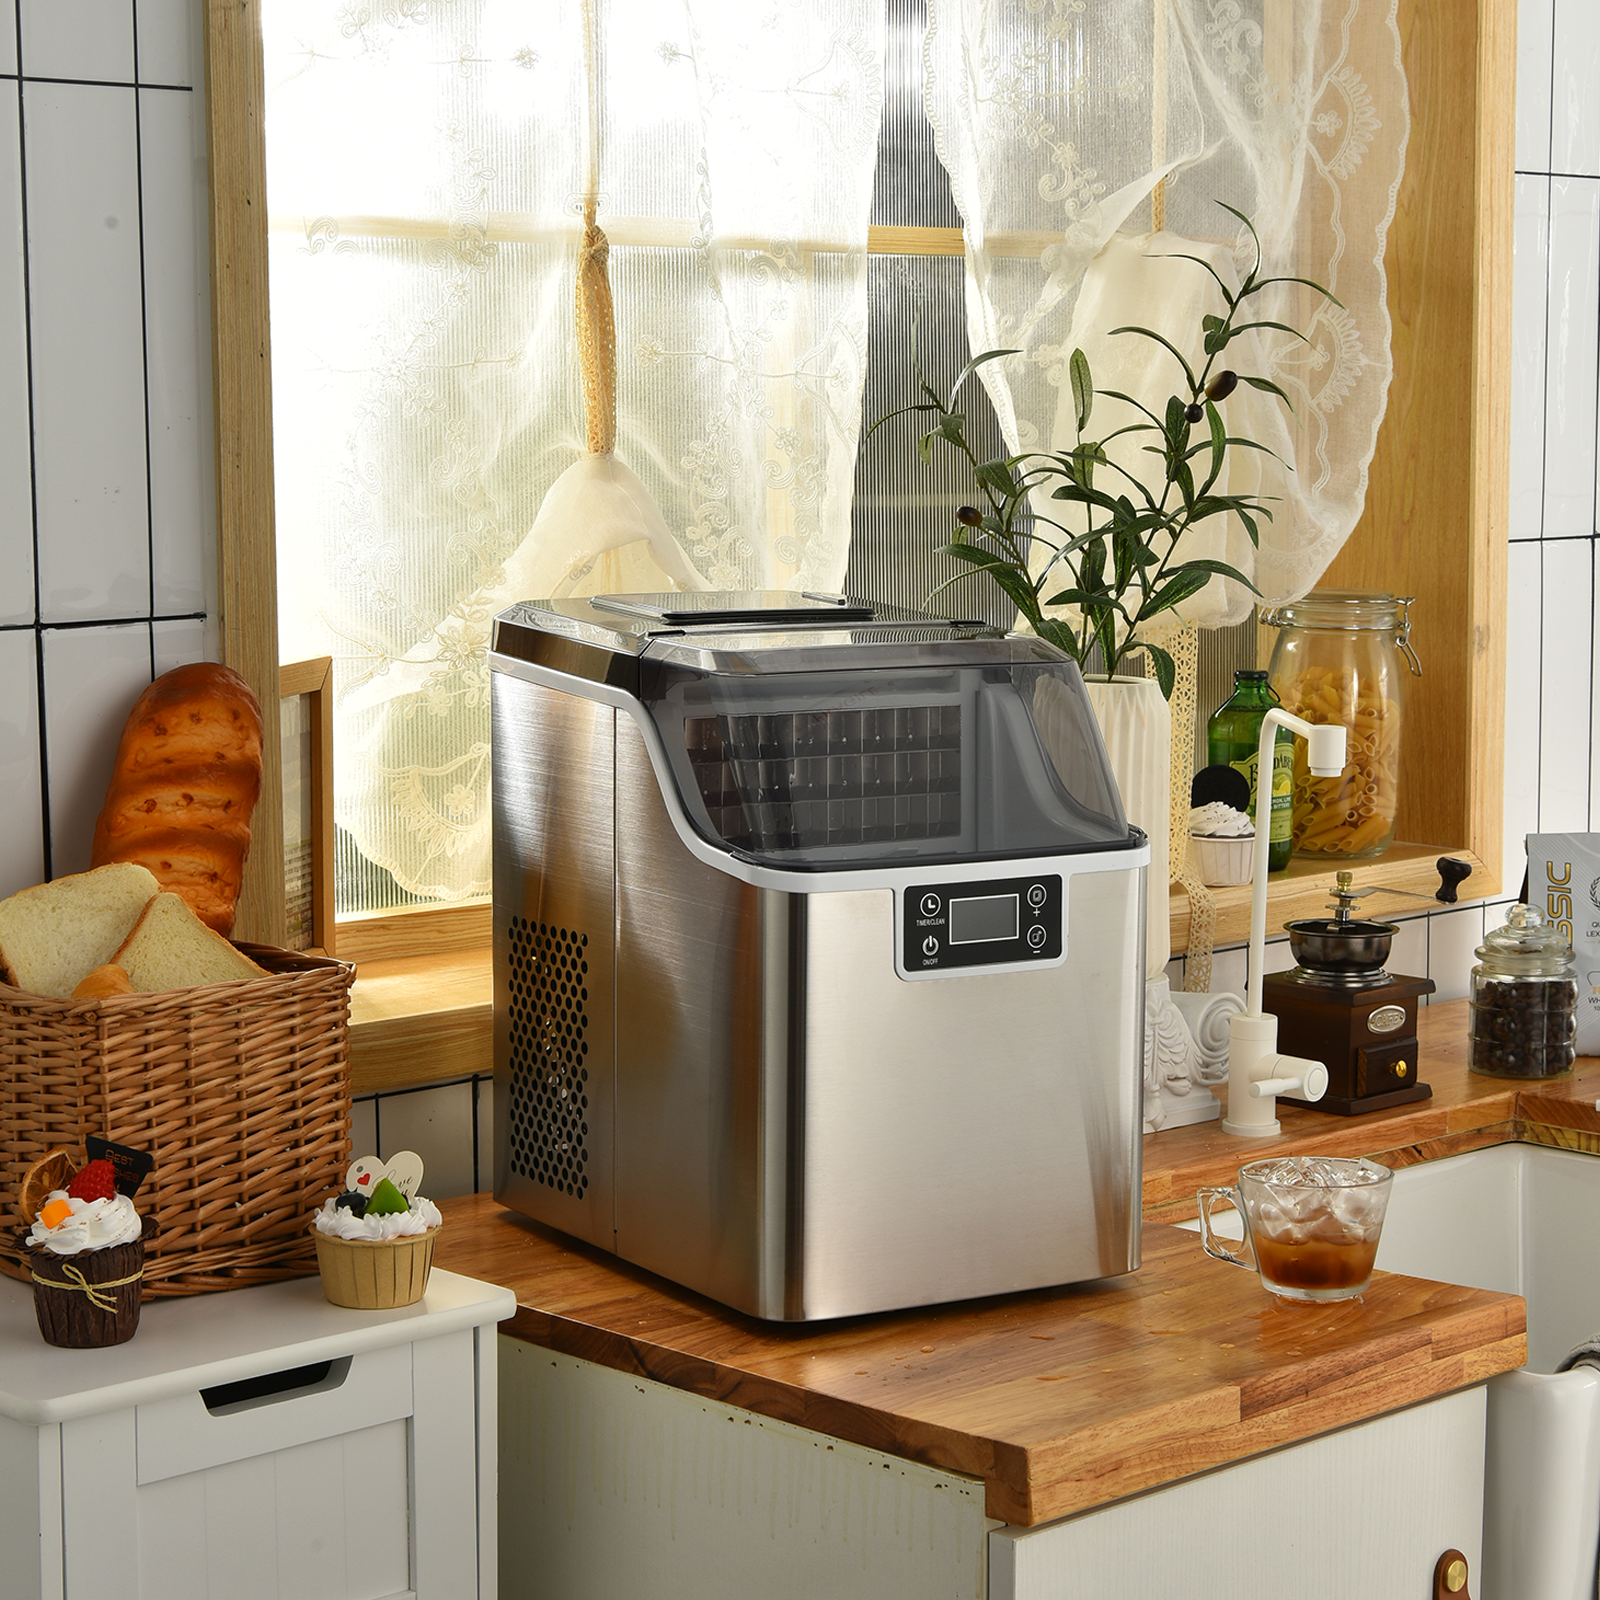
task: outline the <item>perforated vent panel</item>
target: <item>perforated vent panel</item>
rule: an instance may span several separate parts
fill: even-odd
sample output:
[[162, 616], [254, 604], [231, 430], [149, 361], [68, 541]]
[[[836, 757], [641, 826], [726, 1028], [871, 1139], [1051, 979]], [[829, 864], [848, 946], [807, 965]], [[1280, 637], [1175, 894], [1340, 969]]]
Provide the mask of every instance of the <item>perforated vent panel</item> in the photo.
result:
[[586, 933], [512, 917], [509, 927], [509, 1002], [510, 1164], [514, 1172], [569, 1196], [582, 1197], [588, 1186], [587, 1006], [589, 999]]

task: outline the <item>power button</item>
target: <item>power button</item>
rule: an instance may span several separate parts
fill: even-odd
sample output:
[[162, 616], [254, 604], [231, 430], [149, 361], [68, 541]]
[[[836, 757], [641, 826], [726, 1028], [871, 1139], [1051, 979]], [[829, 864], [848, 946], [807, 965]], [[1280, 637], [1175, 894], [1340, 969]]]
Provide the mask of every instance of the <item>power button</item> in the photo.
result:
[[939, 946], [937, 938], [930, 934], [924, 939], [922, 947], [924, 954], [931, 957], [938, 954]]

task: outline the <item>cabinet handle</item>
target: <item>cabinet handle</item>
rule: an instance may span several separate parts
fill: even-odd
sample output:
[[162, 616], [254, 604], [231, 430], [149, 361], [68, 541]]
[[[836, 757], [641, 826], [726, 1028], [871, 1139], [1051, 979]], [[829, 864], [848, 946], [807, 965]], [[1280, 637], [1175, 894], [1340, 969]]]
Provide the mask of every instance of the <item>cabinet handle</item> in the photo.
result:
[[1433, 1574], [1432, 1600], [1472, 1600], [1467, 1588], [1469, 1572], [1467, 1560], [1459, 1550], [1448, 1549], [1439, 1557]]
[[312, 1393], [323, 1392], [341, 1386], [350, 1370], [352, 1358], [347, 1356], [202, 1389], [199, 1394], [208, 1413], [214, 1416], [224, 1416]]

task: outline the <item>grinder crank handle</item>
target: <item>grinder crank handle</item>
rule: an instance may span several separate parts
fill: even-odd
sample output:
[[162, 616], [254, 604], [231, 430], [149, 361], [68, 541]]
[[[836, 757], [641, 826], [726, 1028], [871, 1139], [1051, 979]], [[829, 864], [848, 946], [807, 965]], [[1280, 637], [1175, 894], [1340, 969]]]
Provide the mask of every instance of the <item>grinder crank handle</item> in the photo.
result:
[[1441, 882], [1434, 898], [1441, 903], [1450, 904], [1457, 903], [1457, 886], [1473, 874], [1470, 863], [1446, 856], [1437, 859], [1436, 866]]

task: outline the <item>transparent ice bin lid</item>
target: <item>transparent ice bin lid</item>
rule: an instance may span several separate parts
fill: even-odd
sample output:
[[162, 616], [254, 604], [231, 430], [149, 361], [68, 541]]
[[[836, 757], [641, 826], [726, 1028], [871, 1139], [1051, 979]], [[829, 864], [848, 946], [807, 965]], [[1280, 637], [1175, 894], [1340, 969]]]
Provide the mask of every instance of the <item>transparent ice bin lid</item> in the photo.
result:
[[584, 679], [636, 695], [657, 728], [682, 808], [704, 839], [739, 856], [786, 869], [860, 869], [894, 861], [928, 863], [1127, 848], [1133, 841], [1077, 666], [1039, 638], [843, 596], [775, 591], [629, 594], [521, 602], [496, 618], [493, 653], [555, 669], [579, 687]]
[[684, 809], [702, 836], [745, 857], [783, 868], [856, 868], [897, 860], [936, 861], [1126, 848], [1131, 837], [1078, 668], [1067, 660], [971, 665], [930, 665], [867, 667], [784, 673], [722, 672], [653, 659], [649, 649], [641, 662], [641, 699], [659, 731]]

